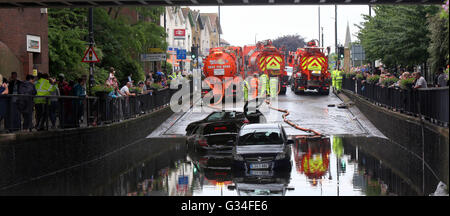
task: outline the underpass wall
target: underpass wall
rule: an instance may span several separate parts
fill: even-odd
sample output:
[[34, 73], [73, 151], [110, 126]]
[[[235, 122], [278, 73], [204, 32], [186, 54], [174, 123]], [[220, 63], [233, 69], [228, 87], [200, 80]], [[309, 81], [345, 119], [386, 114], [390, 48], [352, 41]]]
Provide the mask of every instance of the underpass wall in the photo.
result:
[[146, 137], [149, 134], [174, 113], [168, 106], [162, 109], [139, 117], [108, 125], [86, 128], [71, 129], [28, 133], [6, 134], [0, 135], [0, 190], [5, 187], [41, 177], [45, 175], [55, 174], [65, 169], [98, 159]]
[[[390, 139], [396, 143], [425, 161], [435, 175], [448, 186], [449, 184], [449, 129], [435, 125], [426, 121], [422, 121], [417, 117], [410, 116], [375, 105], [365, 99], [344, 89], [343, 92], [379, 130]], [[401, 160], [397, 155], [388, 153], [389, 148], [383, 148], [385, 150], [378, 149], [380, 159], [393, 161], [397, 160]], [[385, 153], [381, 154], [384, 150]]]

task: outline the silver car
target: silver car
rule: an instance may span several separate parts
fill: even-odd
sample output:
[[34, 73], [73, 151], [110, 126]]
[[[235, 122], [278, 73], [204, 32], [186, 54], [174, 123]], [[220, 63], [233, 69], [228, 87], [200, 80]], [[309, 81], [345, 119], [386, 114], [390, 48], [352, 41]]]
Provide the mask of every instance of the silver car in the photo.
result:
[[247, 124], [242, 126], [235, 144], [232, 151], [233, 157], [233, 168], [239, 170], [244, 170], [248, 173], [263, 170], [283, 170], [290, 169], [292, 163], [291, 160], [291, 145], [294, 141], [288, 139], [284, 129], [280, 124]]

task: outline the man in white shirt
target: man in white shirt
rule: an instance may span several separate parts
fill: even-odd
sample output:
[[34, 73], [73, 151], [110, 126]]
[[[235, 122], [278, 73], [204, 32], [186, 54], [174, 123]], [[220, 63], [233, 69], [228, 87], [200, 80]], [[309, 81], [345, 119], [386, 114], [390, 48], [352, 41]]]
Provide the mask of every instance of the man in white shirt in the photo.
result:
[[420, 88], [427, 88], [427, 83], [425, 79], [421, 74], [420, 72], [416, 72], [415, 71], [414, 76], [416, 79], [415, 85], [414, 87], [415, 89]]
[[129, 89], [131, 86], [131, 82], [127, 82], [126, 85], [125, 85], [119, 90], [121, 91], [123, 95], [128, 96], [134, 96], [137, 94], [133, 93], [130, 93]]

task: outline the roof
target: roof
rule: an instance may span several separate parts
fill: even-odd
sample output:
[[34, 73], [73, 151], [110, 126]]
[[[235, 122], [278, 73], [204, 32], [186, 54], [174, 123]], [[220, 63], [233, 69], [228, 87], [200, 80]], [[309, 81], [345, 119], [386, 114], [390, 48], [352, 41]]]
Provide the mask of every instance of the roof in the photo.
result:
[[240, 129], [280, 129], [281, 127], [281, 125], [280, 124], [272, 123], [259, 123], [255, 124], [247, 124], [241, 127], [243, 128]]

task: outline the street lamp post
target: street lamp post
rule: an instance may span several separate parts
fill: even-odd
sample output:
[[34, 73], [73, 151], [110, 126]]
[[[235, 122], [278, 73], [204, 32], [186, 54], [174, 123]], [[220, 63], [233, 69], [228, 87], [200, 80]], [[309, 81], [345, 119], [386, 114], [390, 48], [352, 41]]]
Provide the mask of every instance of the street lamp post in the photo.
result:
[[[93, 7], [89, 8], [88, 12], [89, 38], [89, 45], [90, 49], [92, 49], [95, 43], [94, 41], [93, 24]], [[89, 64], [89, 88], [88, 92], [90, 93], [95, 81], [94, 76], [94, 64], [95, 63], [91, 62]]]

